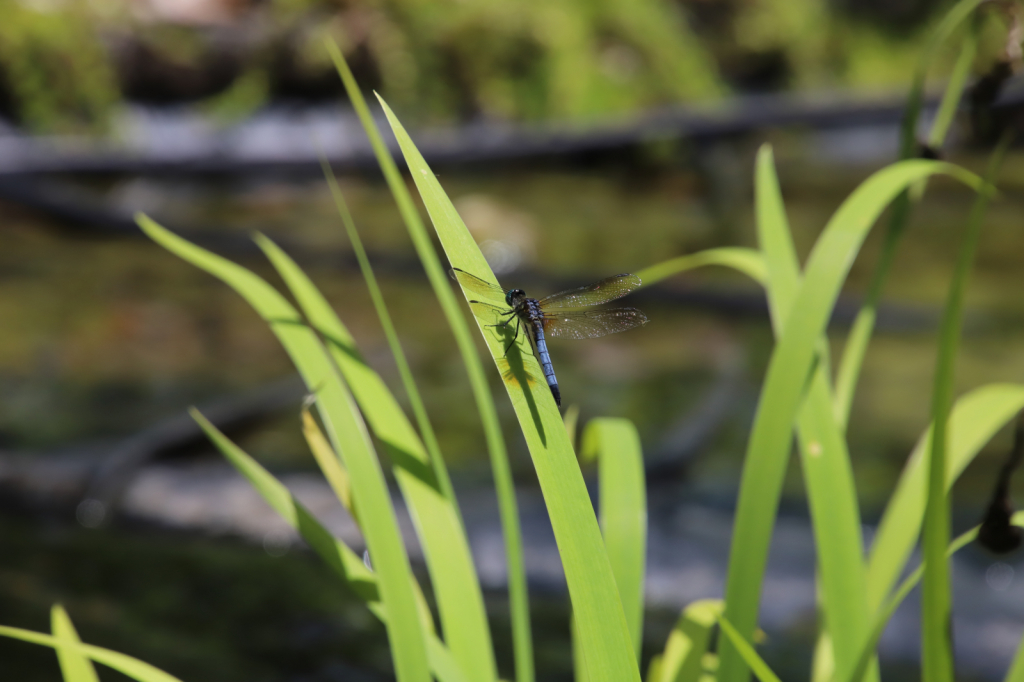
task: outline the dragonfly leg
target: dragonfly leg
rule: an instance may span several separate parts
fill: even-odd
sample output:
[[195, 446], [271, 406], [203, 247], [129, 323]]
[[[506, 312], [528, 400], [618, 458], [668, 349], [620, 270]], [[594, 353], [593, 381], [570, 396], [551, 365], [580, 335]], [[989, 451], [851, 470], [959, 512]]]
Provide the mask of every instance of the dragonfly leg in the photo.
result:
[[[515, 343], [518, 338], [519, 332], [521, 326], [518, 317], [515, 317], [517, 323], [515, 335], [512, 340], [505, 349], [504, 356], [507, 356], [507, 354], [510, 349]], [[511, 321], [511, 317], [506, 323]]]
[[510, 311], [507, 313], [503, 313], [503, 315], [507, 315], [509, 317], [505, 321], [499, 324], [487, 325], [484, 326], [491, 327], [498, 327], [505, 328], [515, 314], [515, 311]]

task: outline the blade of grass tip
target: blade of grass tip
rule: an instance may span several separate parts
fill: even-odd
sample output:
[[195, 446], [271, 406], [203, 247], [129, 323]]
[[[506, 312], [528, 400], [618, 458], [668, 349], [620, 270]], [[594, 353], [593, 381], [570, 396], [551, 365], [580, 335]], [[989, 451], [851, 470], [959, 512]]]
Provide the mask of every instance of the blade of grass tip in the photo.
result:
[[764, 269], [766, 273], [762, 283], [766, 286], [772, 322], [777, 336], [781, 336], [781, 331], [800, 286], [800, 268], [792, 240], [774, 163], [772, 146], [764, 143], [758, 151], [755, 167], [755, 202], [756, 222]]
[[[853, 666], [860, 643], [867, 635], [868, 611], [859, 595], [863, 594], [865, 582], [860, 515], [850, 460], [845, 441], [833, 419], [828, 374], [827, 340], [823, 335], [819, 342], [814, 372], [797, 417], [801, 461], [807, 488], [818, 559], [818, 592], [823, 623], [820, 637], [836, 642], [835, 646], [815, 648], [815, 662], [818, 668], [837, 668], [845, 672]], [[777, 338], [782, 338], [787, 318], [801, 286], [801, 277], [775, 170], [771, 147], [766, 145], [759, 150], [755, 176], [757, 229], [769, 276], [767, 290], [773, 326]], [[827, 662], [820, 657], [828, 655]]]
[[655, 654], [649, 661], [647, 672], [644, 678], [644, 682], [660, 682], [663, 678], [662, 668], [663, 662], [663, 658], [662, 654]]
[[[840, 428], [845, 432], [853, 399], [867, 347], [873, 332], [877, 314], [877, 307], [900, 241], [912, 211], [911, 193], [905, 192], [898, 197], [890, 214], [880, 257], [871, 278], [865, 300], [850, 330], [837, 375], [835, 397], [835, 411]], [[981, 0], [960, 0], [945, 16], [933, 33], [917, 64], [901, 126], [899, 159], [905, 160], [917, 155], [916, 125], [923, 105], [925, 80], [939, 49], [980, 4]], [[964, 50], [944, 93], [939, 112], [952, 109], [948, 117], [945, 113], [934, 122], [929, 135], [929, 144], [934, 148], [941, 147], [952, 121], [952, 114], [964, 90], [966, 75], [959, 70], [964, 57]], [[920, 199], [921, 193], [916, 193], [916, 198]]]
[[652, 671], [647, 682], [698, 682], [703, 674], [703, 659], [708, 650], [713, 629], [724, 607], [722, 600], [702, 600], [691, 603], [683, 610], [678, 621], [669, 635], [657, 669]]
[[264, 236], [258, 235], [256, 241], [280, 274], [313, 327], [327, 342], [328, 351], [348, 384], [372, 431], [384, 446], [393, 464], [395, 476], [404, 497], [423, 549], [448, 647], [470, 677], [479, 680], [493, 680], [498, 675], [482, 592], [465, 532], [453, 498], [445, 495], [437, 481], [424, 446], [382, 378], [364, 362], [350, 333], [314, 284], [288, 255]]
[[[906, 597], [919, 583], [923, 575], [924, 567], [920, 564], [911, 574], [907, 576], [875, 615], [870, 637], [858, 659], [858, 664], [853, 673], [845, 682], [860, 682], [868, 663], [871, 659], [886, 626], [898, 607]], [[976, 539], [981, 526], [976, 526], [962, 534], [950, 543], [946, 551], [947, 558], [952, 556], [962, 548]], [[1011, 519], [1012, 524], [1019, 527], [1024, 527], [1024, 512], [1016, 512]]]
[[303, 435], [317, 463], [335, 494], [344, 507], [358, 524], [358, 519], [351, 500], [351, 484], [348, 474], [337, 455], [315, 421], [308, 407], [304, 407], [301, 414]]
[[[815, 411], [813, 406], [829, 399], [825, 358], [819, 356], [815, 373], [798, 417], [800, 452], [810, 505], [818, 555], [818, 569], [816, 573], [816, 595], [819, 605], [818, 635], [812, 658], [812, 681], [823, 682], [831, 678], [836, 664], [830, 623], [835, 623], [840, 631], [850, 621], [842, 583], [834, 571], [849, 572], [862, 568], [859, 517], [854, 489], [854, 514], [843, 514], [849, 504], [840, 504], [838, 510], [833, 508], [836, 502], [846, 502], [850, 496], [835, 497], [829, 488], [842, 481], [848, 483], [840, 489], [852, 488], [852, 474], [849, 466], [838, 467], [838, 472], [826, 472], [825, 467], [817, 466], [824, 454], [835, 463], [849, 460], [841, 439], [834, 436], [835, 427], [820, 410]], [[793, 301], [799, 290], [801, 275], [776, 172], [771, 144], [763, 144], [757, 154], [755, 170], [755, 209], [758, 238], [768, 270], [766, 286], [771, 320], [776, 338], [780, 338]], [[858, 521], [853, 527], [838, 522], [848, 518]], [[832, 447], [825, 448], [823, 433]], [[845, 556], [836, 549], [849, 549]], [[822, 348], [827, 348], [827, 339], [823, 338]], [[826, 418], [817, 423], [819, 415]]]
[[934, 149], [939, 149], [943, 145], [946, 135], [952, 124], [958, 109], [962, 95], [966, 88], [977, 51], [977, 36], [975, 31], [969, 31], [964, 38], [958, 58], [950, 77], [928, 136], [927, 142], [928, 146]]
[[711, 265], [729, 267], [747, 275], [762, 285], [767, 281], [767, 272], [762, 254], [752, 249], [741, 247], [720, 247], [705, 250], [697, 253], [677, 257], [640, 270], [636, 273], [641, 279], [644, 287], [650, 286], [677, 274], [700, 267]]
[[643, 636], [644, 578], [647, 538], [647, 509], [645, 479], [642, 450], [639, 436], [632, 422], [621, 418], [600, 418], [589, 421], [583, 433], [580, 457], [582, 461], [597, 460], [599, 472], [599, 520], [605, 544], [622, 603], [636, 656], [639, 662]]
[[421, 261], [451, 329], [468, 375], [482, 424], [494, 478], [505, 545], [514, 656], [517, 682], [534, 682], [534, 668], [528, 594], [522, 549], [522, 537], [511, 471], [497, 413], [477, 351], [464, 318], [444, 273], [418, 211], [395, 163], [383, 140], [354, 78], [336, 44], [328, 38], [324, 44], [334, 63], [352, 104], [360, 119]]
[[[62, 645], [55, 647], [64, 681], [69, 682], [99, 682], [99, 678], [90, 660], [77, 649]], [[53, 636], [57, 639], [75, 644], [82, 644], [78, 634], [66, 610], [59, 604], [55, 604], [51, 610], [51, 628]]]
[[[297, 501], [289, 490], [253, 459], [225, 436], [197, 410], [191, 409], [190, 413], [213, 443], [236, 469], [248, 480], [270, 506], [287, 522], [300, 533], [305, 541], [324, 561], [366, 604], [369, 610], [383, 622], [387, 624], [387, 612], [380, 600], [376, 575], [365, 564], [361, 558], [344, 543], [331, 535], [302, 504]], [[432, 616], [418, 584], [414, 583], [418, 610], [427, 634], [427, 653], [431, 672], [439, 682], [468, 682], [459, 665], [433, 631]]]
[[387, 486], [371, 440], [353, 399], [316, 334], [279, 292], [249, 270], [200, 248], [166, 230], [144, 215], [135, 217], [144, 232], [167, 250], [224, 281], [245, 299], [269, 325], [303, 378], [308, 390], [317, 392], [317, 405], [326, 429], [337, 453], [345, 458], [345, 464], [351, 478], [355, 505], [359, 512], [367, 545], [377, 570], [379, 590], [389, 616], [387, 626], [397, 679], [401, 682], [429, 682], [427, 654], [412, 573]]
[[[974, 202], [956, 264], [941, 325], [932, 401], [932, 418], [934, 426], [928, 468], [928, 495], [925, 510], [923, 550], [925, 566], [922, 593], [922, 672], [924, 682], [953, 682], [954, 666], [951, 637], [952, 597], [948, 562], [945, 555], [951, 528], [949, 502], [946, 493], [948, 421], [954, 400], [955, 365], [962, 325], [964, 295], [980, 237], [981, 229], [989, 200], [989, 192], [981, 192]], [[1010, 138], [1006, 135], [992, 155], [986, 173], [986, 181], [991, 184], [999, 168]]]
[[66, 639], [20, 628], [0, 625], [0, 635], [26, 642], [56, 648], [67, 648], [140, 682], [182, 682], [179, 679], [151, 665], [131, 656], [93, 645], [71, 643]]
[[[747, 637], [755, 628], [767, 554], [792, 438], [792, 430], [822, 337], [846, 275], [873, 223], [892, 199], [910, 184], [934, 174], [946, 174], [975, 187], [979, 183], [975, 175], [950, 164], [921, 160], [899, 162], [877, 172], [862, 183], [833, 215], [811, 252], [803, 280], [784, 327], [784, 333], [772, 353], [752, 429], [740, 483], [726, 590], [726, 616]], [[747, 677], [746, 665], [727, 639], [720, 650], [720, 682], [743, 682]]]
[[461, 512], [458, 506], [447, 469], [433, 428], [407, 359], [402, 347], [375, 275], [352, 216], [329, 163], [321, 153], [320, 162], [333, 198], [362, 273], [393, 357], [424, 443], [442, 490], [450, 500], [461, 519]]
[[781, 682], [780, 678], [774, 673], [757, 653], [753, 647], [728, 620], [724, 615], [719, 615], [718, 620], [721, 631], [743, 659], [754, 674], [761, 682]]
[[[923, 519], [927, 485], [925, 459], [931, 448], [931, 426], [916, 445], [890, 498], [877, 529], [869, 552], [866, 600], [871, 611], [881, 608], [904, 568], [919, 535]], [[946, 486], [948, 490], [985, 444], [1024, 408], [1024, 385], [1006, 384], [991, 384], [976, 389], [958, 398], [950, 415]]]
[[925, 88], [928, 71], [937, 61], [938, 52], [946, 42], [984, 0], [959, 0], [946, 14], [936, 27], [922, 51], [916, 66], [901, 125], [900, 144], [900, 160], [906, 160], [915, 156], [917, 143], [916, 128], [924, 102]]
[[[504, 382], [532, 458], [559, 550], [591, 682], [639, 680], [639, 672], [615, 581], [586, 486], [556, 405], [546, 385], [528, 378], [543, 376], [533, 352], [525, 352], [522, 339], [517, 350], [506, 355], [502, 338], [484, 326], [487, 321], [478, 319], [477, 324]], [[389, 107], [381, 101], [442, 245], [452, 265], [495, 284], [496, 279], [478, 247], [434, 175]], [[504, 372], [503, 363], [509, 366], [510, 372]]]
[[193, 408], [190, 413], [209, 439], [235, 468], [244, 476], [267, 503], [293, 528], [299, 532], [307, 543], [336, 574], [384, 621], [385, 611], [380, 599], [376, 575], [369, 569], [358, 555], [345, 544], [330, 534], [292, 494], [285, 486], [257, 462], [223, 434], [197, 410]]

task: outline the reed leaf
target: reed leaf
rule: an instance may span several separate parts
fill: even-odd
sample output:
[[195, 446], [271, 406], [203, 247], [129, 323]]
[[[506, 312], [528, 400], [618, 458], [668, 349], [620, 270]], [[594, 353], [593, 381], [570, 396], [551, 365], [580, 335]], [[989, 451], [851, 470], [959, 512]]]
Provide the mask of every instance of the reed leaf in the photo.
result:
[[423, 549], [437, 602], [447, 646], [471, 679], [494, 680], [497, 676], [490, 631], [480, 586], [465, 531], [453, 497], [448, 496], [437, 477], [425, 447], [381, 377], [364, 361], [349, 331], [312, 282], [290, 257], [266, 237], [258, 235], [257, 242], [279, 273], [312, 326], [326, 342], [327, 348], [373, 433], [383, 445], [392, 463], [396, 479], [405, 499]]
[[[868, 633], [868, 610], [863, 598], [866, 582], [860, 514], [847, 445], [834, 417], [827, 365], [820, 354], [797, 417], [798, 440], [818, 558], [818, 577], [824, 627], [832, 646], [825, 650], [816, 649], [817, 656], [826, 651], [834, 658], [832, 665], [844, 677], [853, 669], [856, 655]], [[801, 276], [774, 168], [771, 148], [765, 144], [758, 153], [755, 179], [757, 230], [768, 272], [768, 297], [776, 338], [784, 337], [784, 325], [801, 286]], [[823, 336], [819, 347], [825, 347], [827, 341]]]
[[331, 39], [325, 39], [325, 46], [338, 72], [347, 93], [368, 137], [375, 155], [446, 319], [451, 329], [468, 376], [483, 428], [494, 479], [505, 545], [513, 645], [517, 682], [534, 682], [534, 669], [527, 583], [523, 561], [522, 537], [511, 471], [498, 417], [481, 362], [467, 324], [450, 286], [419, 213], [395, 163], [383, 140], [364, 98], [338, 46]]
[[[726, 616], [742, 636], [749, 637], [755, 629], [765, 564], [792, 436], [792, 430], [824, 332], [842, 284], [871, 226], [893, 197], [913, 183], [935, 174], [947, 174], [977, 188], [981, 186], [976, 176], [951, 164], [911, 159], [880, 170], [863, 182], [833, 215], [811, 253], [800, 288], [785, 323], [783, 335], [773, 351], [750, 438], [741, 481], [726, 590]], [[727, 639], [720, 650], [720, 682], [744, 682], [747, 674], [746, 663]]]
[[[589, 496], [560, 415], [548, 387], [534, 378], [543, 376], [534, 354], [523, 346], [524, 339], [506, 355], [500, 335], [486, 325], [492, 321], [477, 319], [479, 329], [503, 379], [533, 461], [559, 550], [591, 682], [626, 682], [640, 678], [627, 624], [612, 571]], [[444, 250], [452, 266], [467, 271], [491, 283], [498, 284], [481, 252], [434, 175], [389, 107], [381, 102]]]
[[343, 457], [352, 482], [353, 502], [358, 512], [369, 551], [377, 570], [379, 590], [388, 615], [387, 628], [398, 682], [430, 682], [425, 640], [416, 598], [415, 583], [381, 468], [368, 433], [353, 399], [316, 334], [279, 292], [249, 270], [198, 247], [166, 230], [141, 213], [136, 220], [145, 233], [162, 246], [185, 260], [219, 278], [237, 291], [266, 321], [299, 371], [309, 391], [316, 393], [320, 415], [336, 452]]
[[63, 649], [92, 660], [119, 672], [139, 682], [182, 682], [179, 679], [149, 664], [130, 656], [101, 647], [74, 642], [64, 637], [60, 637], [9, 626], [0, 626], [0, 635], [26, 642], [51, 647], [57, 650]]
[[630, 420], [618, 418], [599, 418], [590, 420], [583, 432], [580, 456], [582, 461], [597, 460], [599, 485], [599, 520], [606, 548], [618, 589], [636, 655], [639, 662], [643, 635], [644, 583], [647, 543], [647, 510], [645, 476], [641, 443], [635, 427]]

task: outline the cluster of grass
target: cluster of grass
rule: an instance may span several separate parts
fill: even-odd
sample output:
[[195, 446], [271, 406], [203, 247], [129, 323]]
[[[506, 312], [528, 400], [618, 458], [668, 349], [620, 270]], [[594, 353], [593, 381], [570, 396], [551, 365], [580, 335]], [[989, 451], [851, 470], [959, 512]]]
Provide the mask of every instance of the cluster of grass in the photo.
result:
[[[952, 389], [965, 287], [1005, 142], [994, 150], [985, 180], [950, 163], [911, 158], [926, 70], [939, 46], [956, 39], [961, 55], [927, 140], [940, 147], [962, 94], [976, 47], [977, 0], [961, 0], [941, 24], [914, 80], [904, 132], [903, 159], [871, 175], [845, 200], [824, 227], [803, 268], [795, 255], [770, 148], [761, 148], [755, 170], [758, 249], [721, 248], [673, 259], [638, 272], [647, 287], [686, 270], [711, 264], [736, 269], [765, 287], [776, 341], [762, 389], [742, 474], [724, 599], [691, 603], [646, 671], [648, 682], [744, 682], [752, 672], [763, 681], [778, 679], [752, 647], [769, 544], [795, 430], [817, 549], [820, 632], [812, 673], [813, 682], [870, 682], [879, 678], [875, 647], [889, 619], [909, 590], [923, 581], [922, 670], [926, 682], [953, 680], [949, 556], [976, 537], [978, 528], [951, 539], [948, 491], [959, 474], [993, 435], [1024, 408], [1024, 384], [983, 385], [954, 400]], [[342, 320], [292, 259], [265, 236], [256, 237], [297, 306], [253, 272], [193, 245], [140, 215], [140, 227], [164, 248], [224, 281], [250, 303], [278, 337], [305, 381], [319, 417], [304, 411], [303, 433], [327, 480], [362, 530], [371, 562], [331, 535], [275, 478], [197, 412], [193, 415], [223, 453], [385, 625], [399, 682], [493, 682], [499, 677], [481, 590], [442, 454], [353, 221], [329, 168], [325, 169], [344, 224], [354, 246], [412, 407], [412, 422], [377, 373], [362, 358]], [[571, 600], [577, 680], [591, 682], [641, 680], [646, 504], [641, 450], [634, 426], [624, 419], [595, 418], [582, 429], [579, 456], [598, 459], [600, 514], [594, 513], [576, 455], [576, 412], [559, 413], [525, 337], [508, 354], [486, 318], [476, 323], [507, 390], [532, 458], [560, 553]], [[909, 459], [866, 555], [846, 438], [849, 411], [881, 292], [908, 215], [933, 176], [946, 176], [976, 189], [941, 325], [932, 403], [932, 422]], [[520, 529], [504, 442], [471, 329], [411, 196], [338, 49], [327, 45], [364, 125], [467, 368], [491, 458], [505, 539], [516, 681], [535, 679]], [[393, 112], [380, 101], [450, 265], [497, 281], [443, 189]], [[893, 201], [883, 253], [866, 302], [849, 336], [834, 380], [825, 331], [845, 278], [871, 228]], [[65, 612], [54, 606], [52, 635], [2, 627], [0, 634], [55, 648], [67, 681], [97, 680], [91, 661], [101, 662], [143, 682], [170, 681], [172, 677], [132, 658], [80, 642]], [[411, 570], [376, 447], [383, 447], [424, 551], [436, 615]], [[923, 563], [900, 582], [918, 538], [923, 537]], [[1019, 655], [1005, 679], [1024, 681], [1024, 655]]]

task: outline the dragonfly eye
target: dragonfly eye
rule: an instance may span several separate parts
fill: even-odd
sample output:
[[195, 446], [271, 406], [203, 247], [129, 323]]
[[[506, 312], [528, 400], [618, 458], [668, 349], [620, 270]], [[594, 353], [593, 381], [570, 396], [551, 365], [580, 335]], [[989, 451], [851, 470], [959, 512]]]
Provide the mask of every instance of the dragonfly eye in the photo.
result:
[[514, 289], [506, 292], [506, 296], [505, 298], [507, 305], [512, 308], [516, 308], [516, 300], [525, 297], [525, 291], [518, 289]]

